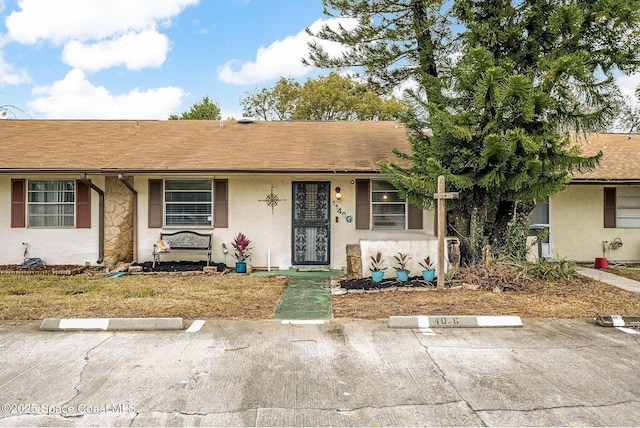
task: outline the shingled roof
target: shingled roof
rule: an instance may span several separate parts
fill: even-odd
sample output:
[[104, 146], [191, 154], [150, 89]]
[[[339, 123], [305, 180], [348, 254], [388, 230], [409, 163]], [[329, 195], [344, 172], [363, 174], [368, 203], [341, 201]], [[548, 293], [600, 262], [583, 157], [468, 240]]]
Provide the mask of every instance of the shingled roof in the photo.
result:
[[603, 156], [598, 167], [593, 171], [582, 173], [578, 173], [574, 175], [573, 182], [579, 183], [584, 182], [598, 182], [602, 183], [613, 182], [626, 182], [631, 183], [640, 182], [640, 134], [592, 134], [583, 139], [580, 144], [584, 155], [594, 155], [601, 151], [603, 152]]
[[396, 122], [313, 122], [297, 121], [240, 123], [236, 121], [148, 121], [0, 120], [0, 172], [29, 171], [76, 172], [127, 172], [131, 173], [158, 172], [349, 172], [379, 172], [378, 160], [398, 160], [391, 152], [394, 147], [408, 153], [409, 147], [404, 126]]
[[[78, 172], [97, 173], [220, 172], [350, 172], [379, 173], [378, 160], [398, 160], [391, 152], [393, 148], [409, 153], [409, 147], [404, 126], [397, 122], [330, 122], [296, 121], [240, 123], [236, 121], [162, 121], [40, 120], [1, 120], [0, 125], [0, 172]], [[575, 174], [573, 182], [640, 182], [640, 134], [593, 134], [580, 143], [585, 155], [590, 155], [602, 150], [604, 154], [599, 167], [592, 172]]]

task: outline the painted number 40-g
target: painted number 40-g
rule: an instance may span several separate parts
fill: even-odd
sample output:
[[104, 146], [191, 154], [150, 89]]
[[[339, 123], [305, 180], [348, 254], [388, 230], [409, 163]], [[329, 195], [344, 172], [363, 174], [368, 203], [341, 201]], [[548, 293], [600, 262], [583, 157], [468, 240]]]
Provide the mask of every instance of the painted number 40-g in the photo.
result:
[[460, 321], [459, 321], [458, 317], [443, 316], [439, 317], [434, 317], [430, 320], [432, 325], [440, 325], [444, 326], [451, 325], [459, 325]]

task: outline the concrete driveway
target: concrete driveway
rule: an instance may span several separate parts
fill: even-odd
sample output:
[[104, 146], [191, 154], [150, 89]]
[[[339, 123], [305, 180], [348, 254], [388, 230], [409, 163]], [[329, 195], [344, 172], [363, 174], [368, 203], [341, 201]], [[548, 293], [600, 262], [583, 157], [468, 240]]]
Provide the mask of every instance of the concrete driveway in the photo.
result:
[[332, 320], [320, 325], [290, 325], [275, 321], [208, 321], [198, 332], [38, 332], [39, 323], [0, 322], [0, 426], [147, 426], [151, 425], [262, 426], [593, 426], [640, 426], [640, 336], [591, 324], [583, 320], [524, 320], [522, 328], [446, 329], [427, 331], [387, 328], [387, 321]]

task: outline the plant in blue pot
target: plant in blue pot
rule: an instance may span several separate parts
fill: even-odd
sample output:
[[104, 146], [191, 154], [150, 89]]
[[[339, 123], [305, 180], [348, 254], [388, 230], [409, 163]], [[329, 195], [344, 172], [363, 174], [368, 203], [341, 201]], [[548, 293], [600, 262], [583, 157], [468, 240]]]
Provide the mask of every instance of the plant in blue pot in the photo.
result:
[[231, 244], [234, 249], [234, 256], [237, 260], [236, 265], [236, 273], [247, 273], [247, 268], [246, 262], [251, 256], [249, 250], [252, 250], [248, 245], [252, 242], [242, 233], [238, 233]]
[[374, 258], [374, 256], [370, 256], [371, 260], [371, 264], [370, 268], [372, 280], [377, 283], [381, 282], [384, 277], [384, 270], [387, 268], [383, 266], [382, 254], [379, 250]]
[[407, 262], [412, 258], [407, 254], [399, 252], [394, 258], [396, 261], [396, 266], [394, 266], [396, 273], [397, 279], [401, 282], [408, 282], [409, 272], [407, 268]]
[[435, 276], [435, 268], [432, 262], [431, 261], [429, 256], [428, 256], [422, 261], [424, 262], [419, 262], [419, 264], [423, 269], [422, 271], [423, 279], [430, 282], [434, 280]]

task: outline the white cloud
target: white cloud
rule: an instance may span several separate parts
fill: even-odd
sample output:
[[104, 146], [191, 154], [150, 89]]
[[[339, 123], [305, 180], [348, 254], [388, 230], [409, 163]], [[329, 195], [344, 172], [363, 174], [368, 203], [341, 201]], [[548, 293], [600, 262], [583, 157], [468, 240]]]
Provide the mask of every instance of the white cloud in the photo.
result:
[[620, 89], [623, 95], [631, 100], [633, 105], [638, 104], [638, 100], [635, 94], [636, 89], [640, 84], [640, 72], [635, 74], [627, 75], [620, 76], [616, 78], [616, 83]]
[[165, 62], [170, 43], [168, 37], [154, 30], [146, 30], [139, 33], [129, 32], [122, 36], [112, 40], [104, 40], [97, 43], [88, 44], [77, 41], [71, 41], [66, 45], [62, 54], [62, 60], [72, 67], [88, 71], [98, 71], [103, 69], [122, 65], [131, 70], [140, 70], [147, 67], [159, 67]]
[[56, 46], [65, 46], [61, 59], [71, 66], [87, 71], [97, 71], [110, 67], [123, 65], [129, 69], [140, 70], [146, 67], [158, 67], [165, 62], [170, 46], [169, 39], [156, 29], [170, 24], [170, 19], [179, 14], [188, 6], [197, 4], [199, 0], [64, 0], [57, 1], [47, 0], [19, 0], [18, 5], [20, 10], [12, 12], [6, 19], [7, 34], [3, 37], [5, 42], [15, 41], [24, 44], [34, 44], [42, 42], [49, 42]]
[[22, 69], [17, 71], [14, 66], [5, 62], [4, 59], [3, 54], [0, 50], [0, 86], [6, 84], [17, 85], [15, 84], [30, 83], [30, 78], [26, 71]]
[[[303, 76], [309, 72], [309, 68], [304, 66], [301, 61], [308, 54], [308, 43], [313, 39], [304, 30], [293, 36], [289, 36], [282, 40], [278, 40], [267, 47], [260, 47], [257, 52], [255, 61], [242, 62], [236, 59], [229, 61], [218, 69], [218, 78], [224, 82], [239, 85], [253, 84], [273, 79], [281, 76], [294, 77]], [[328, 24], [335, 29], [340, 23], [346, 28], [354, 28], [357, 22], [353, 19], [336, 18], [328, 20], [318, 20], [310, 26], [311, 32], [318, 32], [323, 25]], [[338, 55], [344, 49], [340, 44], [331, 42], [321, 42], [324, 49], [332, 56]]]
[[178, 110], [186, 94], [181, 88], [173, 87], [165, 87], [153, 89], [142, 92], [137, 88], [126, 94], [114, 95], [101, 85], [97, 87], [92, 85], [81, 70], [75, 69], [68, 73], [64, 79], [49, 86], [38, 87], [32, 92], [38, 97], [27, 104], [29, 109], [34, 112], [34, 116], [51, 119], [166, 119], [172, 113]]
[[7, 38], [24, 44], [34, 44], [40, 41], [50, 41], [59, 46], [70, 40], [100, 40], [129, 32], [156, 28], [158, 24], [163, 24], [173, 17], [179, 14], [188, 6], [197, 4], [199, 0], [65, 0], [58, 1], [45, 0], [21, 0], [17, 3], [21, 10], [13, 12], [6, 18]]

